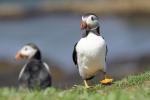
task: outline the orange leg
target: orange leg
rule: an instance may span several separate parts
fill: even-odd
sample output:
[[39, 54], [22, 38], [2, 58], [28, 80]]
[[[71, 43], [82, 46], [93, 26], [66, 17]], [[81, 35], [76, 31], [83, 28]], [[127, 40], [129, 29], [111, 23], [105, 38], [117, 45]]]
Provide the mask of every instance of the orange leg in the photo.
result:
[[85, 88], [90, 88], [90, 87], [85, 79], [84, 82]]

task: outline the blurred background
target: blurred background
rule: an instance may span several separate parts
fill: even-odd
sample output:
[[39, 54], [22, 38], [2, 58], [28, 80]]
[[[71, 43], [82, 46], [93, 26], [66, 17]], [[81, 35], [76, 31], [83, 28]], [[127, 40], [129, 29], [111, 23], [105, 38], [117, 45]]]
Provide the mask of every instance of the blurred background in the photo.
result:
[[[108, 48], [107, 64], [108, 66], [107, 71], [113, 78], [117, 80], [129, 75], [139, 73], [150, 69], [150, 0], [0, 0], [0, 87], [17, 87], [17, 79], [20, 71], [26, 61], [17, 62], [14, 58], [16, 53], [23, 45], [27, 43], [32, 42], [38, 45], [42, 52], [43, 58], [50, 66], [53, 78], [53, 86], [57, 88], [62, 88], [66, 89], [76, 84], [82, 84], [82, 80], [75, 65], [73, 64], [72, 57], [72, 53], [74, 45], [81, 37], [80, 33], [80, 29], [81, 15], [87, 13], [93, 12], [99, 16], [100, 26], [101, 33], [107, 42]], [[101, 75], [97, 75], [98, 78], [93, 79], [95, 83], [98, 83], [97, 79], [99, 80]]]

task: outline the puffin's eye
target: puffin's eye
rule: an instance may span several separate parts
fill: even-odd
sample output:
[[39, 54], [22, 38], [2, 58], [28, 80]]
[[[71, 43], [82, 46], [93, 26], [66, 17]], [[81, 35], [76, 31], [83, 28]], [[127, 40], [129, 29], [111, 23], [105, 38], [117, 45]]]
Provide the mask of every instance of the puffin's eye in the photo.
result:
[[91, 17], [91, 20], [94, 21], [94, 19], [95, 18]]
[[29, 49], [27, 48], [23, 49], [26, 51]]

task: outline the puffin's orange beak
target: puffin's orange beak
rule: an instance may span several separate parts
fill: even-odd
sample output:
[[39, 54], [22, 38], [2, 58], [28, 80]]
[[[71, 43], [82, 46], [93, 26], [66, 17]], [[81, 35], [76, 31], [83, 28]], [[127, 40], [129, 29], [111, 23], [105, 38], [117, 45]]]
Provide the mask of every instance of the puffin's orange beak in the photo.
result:
[[91, 29], [91, 25], [88, 23], [87, 25], [88, 29]]
[[81, 23], [81, 29], [84, 29], [86, 26], [85, 22], [83, 20]]
[[17, 52], [15, 58], [17, 60], [21, 60], [22, 58], [21, 54], [19, 53], [21, 52]]

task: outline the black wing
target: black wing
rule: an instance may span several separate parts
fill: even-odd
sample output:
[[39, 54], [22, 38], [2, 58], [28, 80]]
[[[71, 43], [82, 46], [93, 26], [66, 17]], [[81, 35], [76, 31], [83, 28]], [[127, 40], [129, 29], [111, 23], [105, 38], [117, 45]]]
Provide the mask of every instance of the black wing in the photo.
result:
[[[105, 60], [106, 62], [106, 57], [108, 52], [108, 48], [106, 43], [106, 49], [105, 56]], [[102, 38], [104, 39], [103, 35]]]
[[108, 52], [108, 48], [106, 44], [106, 49], [105, 56], [105, 60], [106, 62], [106, 57]]
[[72, 54], [72, 58], [75, 65], [77, 65], [77, 55], [76, 48], [77, 42], [74, 46], [74, 49]]
[[108, 49], [107, 44], [106, 46], [106, 55], [107, 57]]

